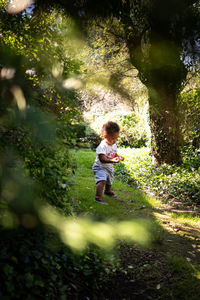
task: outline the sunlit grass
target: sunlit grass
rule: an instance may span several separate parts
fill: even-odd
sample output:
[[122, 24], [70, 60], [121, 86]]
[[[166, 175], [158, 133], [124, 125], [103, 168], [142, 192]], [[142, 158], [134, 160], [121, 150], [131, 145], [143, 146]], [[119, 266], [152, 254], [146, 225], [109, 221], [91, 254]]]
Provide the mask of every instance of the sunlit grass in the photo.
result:
[[[115, 178], [113, 188], [118, 198], [104, 196], [109, 205], [105, 206], [95, 202], [95, 183], [92, 168], [95, 159], [96, 153], [89, 150], [84, 150], [72, 151], [76, 158], [77, 169], [74, 177], [75, 187], [74, 185], [73, 196], [77, 204], [74, 217], [63, 219], [45, 207], [42, 214], [47, 224], [51, 225], [59, 231], [62, 241], [76, 251], [83, 250], [88, 244], [93, 243], [103, 248], [112, 248], [115, 244], [117, 240], [134, 242], [143, 245], [161, 244], [163, 240], [166, 228], [163, 227], [163, 215], [155, 211], [159, 208], [162, 209], [163, 205], [162, 200], [153, 196], [148, 196], [139, 189]], [[183, 222], [189, 224], [199, 224], [200, 217], [193, 218], [183, 214], [172, 214], [169, 212], [167, 218], [173, 217], [175, 223]], [[142, 151], [147, 152], [147, 149], [139, 149], [134, 152], [140, 155]], [[121, 153], [125, 154], [125, 149], [120, 149]], [[137, 157], [130, 158], [129, 163]], [[118, 169], [124, 165], [118, 164]], [[147, 154], [144, 154], [144, 161]], [[142, 157], [139, 158], [142, 162]]]
[[172, 212], [170, 215], [172, 219], [180, 224], [187, 226], [191, 226], [195, 227], [200, 228], [200, 216], [191, 214], [192, 213], [180, 212]]
[[[105, 206], [99, 204], [94, 201], [95, 197], [95, 187], [96, 189], [92, 168], [96, 155], [96, 153], [89, 150], [80, 150], [76, 152], [77, 166], [77, 170], [75, 176], [75, 180], [76, 184], [74, 192], [79, 206], [79, 213], [85, 215], [95, 216], [99, 219], [118, 219], [131, 218], [136, 215], [136, 211], [143, 207], [151, 207], [151, 201], [149, 197], [139, 190], [119, 180], [115, 179], [113, 185], [113, 189], [117, 196], [117, 199], [106, 196], [104, 196], [109, 205]], [[119, 204], [123, 201], [123, 205]]]
[[[130, 185], [115, 178], [113, 185], [113, 189], [118, 198], [115, 198], [104, 196], [108, 204], [107, 206], [94, 202], [96, 189], [93, 171], [92, 170], [92, 166], [96, 157], [96, 153], [89, 150], [82, 149], [75, 152], [77, 168], [74, 178], [75, 185], [74, 188], [73, 195], [77, 203], [77, 208], [75, 214], [77, 218], [86, 218], [95, 222], [100, 222], [101, 225], [98, 225], [98, 232], [102, 228], [102, 223], [108, 224], [115, 227], [122, 240], [133, 239], [137, 239], [138, 244], [144, 244], [143, 240], [150, 241], [150, 243], [160, 243], [163, 238], [162, 228], [161, 227], [152, 213], [152, 204], [156, 205], [157, 200], [153, 197], [149, 197], [143, 192], [137, 188]], [[114, 238], [109, 239], [112, 245], [116, 237], [115, 229], [113, 234]], [[108, 231], [113, 231], [113, 229], [109, 229]]]
[[[94, 176], [92, 170], [92, 166], [96, 156], [95, 152], [91, 152], [90, 150], [80, 150], [76, 153], [77, 165], [77, 169], [75, 177], [76, 187], [75, 195], [79, 205], [78, 214], [86, 216], [91, 216], [95, 217], [99, 220], [108, 219], [116, 219], [121, 220], [128, 219], [139, 216], [147, 217], [148, 216], [156, 221], [156, 219], [161, 226], [162, 221], [161, 217], [153, 212], [154, 209], [164, 209], [165, 204], [162, 198], [155, 197], [155, 196], [152, 192], [148, 195], [144, 193], [139, 189], [115, 178], [113, 188], [118, 197], [117, 200], [106, 196], [105, 199], [110, 204], [106, 207], [95, 202], [94, 203], [95, 193], [95, 187]], [[120, 148], [119, 153], [125, 157], [125, 166], [129, 165], [129, 169], [140, 168], [144, 168], [144, 164], [150, 166], [151, 164], [148, 158], [150, 149], [146, 148], [138, 149]], [[200, 217], [196, 215], [192, 215], [189, 213], [172, 213], [168, 212], [168, 217], [173, 219], [174, 223], [191, 226], [199, 228], [200, 226]], [[124, 165], [119, 163], [117, 166], [118, 170]], [[145, 211], [141, 209], [145, 207]]]

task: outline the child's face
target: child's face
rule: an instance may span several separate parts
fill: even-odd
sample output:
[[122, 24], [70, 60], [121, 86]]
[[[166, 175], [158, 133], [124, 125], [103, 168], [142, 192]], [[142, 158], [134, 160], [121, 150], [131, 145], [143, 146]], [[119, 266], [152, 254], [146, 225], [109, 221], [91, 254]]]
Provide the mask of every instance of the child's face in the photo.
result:
[[104, 139], [105, 139], [107, 144], [110, 145], [111, 145], [115, 144], [119, 136], [119, 132], [115, 132], [117, 133], [110, 134], [106, 134], [104, 135]]

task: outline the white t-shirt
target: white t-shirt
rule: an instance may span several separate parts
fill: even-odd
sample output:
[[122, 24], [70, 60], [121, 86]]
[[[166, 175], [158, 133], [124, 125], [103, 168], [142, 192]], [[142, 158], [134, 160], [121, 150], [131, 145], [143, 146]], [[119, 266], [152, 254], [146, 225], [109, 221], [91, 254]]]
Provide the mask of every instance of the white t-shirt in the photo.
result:
[[103, 140], [96, 149], [96, 158], [95, 163], [103, 165], [105, 167], [113, 168], [113, 163], [102, 163], [99, 159], [99, 154], [105, 154], [108, 159], [114, 158], [116, 153], [117, 153], [117, 148], [116, 144], [111, 145], [113, 146], [107, 144], [105, 140]]

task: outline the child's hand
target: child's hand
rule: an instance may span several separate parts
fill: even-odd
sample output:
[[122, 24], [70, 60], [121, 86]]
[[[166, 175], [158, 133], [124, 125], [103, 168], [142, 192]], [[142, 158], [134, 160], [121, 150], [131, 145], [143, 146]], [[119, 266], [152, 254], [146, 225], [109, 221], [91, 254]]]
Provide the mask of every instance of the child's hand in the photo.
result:
[[112, 158], [111, 160], [113, 163], [117, 163], [120, 162], [120, 157], [117, 156], [117, 157]]
[[120, 156], [117, 156], [111, 159], [111, 161], [115, 163], [117, 163], [121, 161], [124, 161], [124, 158]]
[[120, 160], [120, 161], [124, 161], [124, 157], [119, 156]]

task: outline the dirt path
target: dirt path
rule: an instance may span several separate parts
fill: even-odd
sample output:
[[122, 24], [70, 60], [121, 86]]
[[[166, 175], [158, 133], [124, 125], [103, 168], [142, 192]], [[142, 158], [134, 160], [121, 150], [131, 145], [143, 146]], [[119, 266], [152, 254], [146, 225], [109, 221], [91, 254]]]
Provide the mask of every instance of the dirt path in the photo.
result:
[[[178, 220], [174, 220], [170, 214], [172, 212], [179, 215], [183, 214], [188, 215], [198, 215], [199, 211], [196, 207], [195, 211], [188, 206], [174, 200], [156, 207], [148, 208], [142, 207], [142, 209], [137, 211], [137, 215], [144, 217], [154, 216], [159, 222], [161, 231], [157, 234], [162, 236], [157, 239], [157, 243], [148, 249], [143, 249], [137, 246], [131, 245], [126, 245], [122, 244], [119, 252], [119, 256], [121, 261], [121, 271], [114, 274], [104, 289], [103, 298], [108, 300], [117, 299], [123, 300], [146, 299], [155, 299], [200, 300], [200, 229], [199, 224], [187, 225], [181, 224]], [[125, 205], [124, 201], [118, 197], [117, 201], [123, 206]]]

